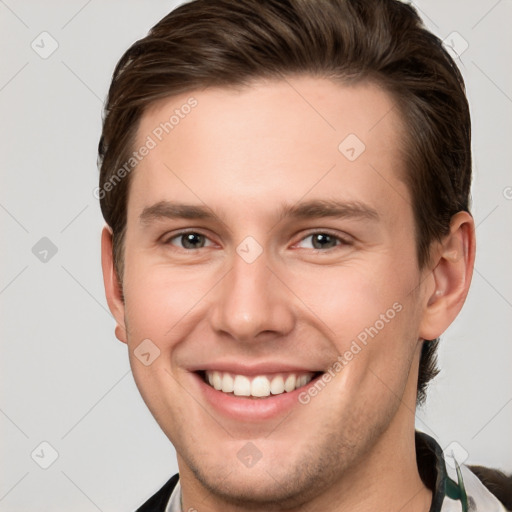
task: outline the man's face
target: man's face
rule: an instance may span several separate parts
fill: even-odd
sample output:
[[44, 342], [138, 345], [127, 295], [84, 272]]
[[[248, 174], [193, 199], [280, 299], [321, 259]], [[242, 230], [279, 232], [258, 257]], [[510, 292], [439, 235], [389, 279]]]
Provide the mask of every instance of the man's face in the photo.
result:
[[[425, 297], [417, 264], [411, 196], [401, 179], [403, 128], [389, 95], [372, 85], [345, 86], [321, 79], [295, 78], [284, 81], [260, 82], [242, 90], [206, 89], [157, 102], [144, 114], [139, 127], [135, 150], [152, 138], [156, 144], [133, 171], [128, 206], [123, 285], [126, 329], [133, 374], [144, 400], [177, 451], [181, 475], [189, 474], [210, 491], [243, 502], [287, 499], [298, 502], [311, 491], [312, 482], [332, 483], [348, 469], [355, 473], [386, 438], [399, 438], [405, 425], [413, 426], [421, 320]], [[157, 129], [177, 108], [183, 114], [168, 134]], [[191, 96], [198, 102], [194, 108], [181, 109]]]

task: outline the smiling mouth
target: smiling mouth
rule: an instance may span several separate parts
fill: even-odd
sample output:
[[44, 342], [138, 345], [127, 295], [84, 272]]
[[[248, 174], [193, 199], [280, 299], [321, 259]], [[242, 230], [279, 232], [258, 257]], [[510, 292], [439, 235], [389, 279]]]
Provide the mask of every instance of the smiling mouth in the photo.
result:
[[270, 375], [260, 375], [250, 376], [242, 375], [221, 371], [209, 371], [199, 371], [198, 373], [206, 384], [218, 391], [239, 397], [252, 398], [266, 398], [291, 392], [307, 385], [314, 379], [323, 373], [321, 372], [294, 372], [278, 373]]

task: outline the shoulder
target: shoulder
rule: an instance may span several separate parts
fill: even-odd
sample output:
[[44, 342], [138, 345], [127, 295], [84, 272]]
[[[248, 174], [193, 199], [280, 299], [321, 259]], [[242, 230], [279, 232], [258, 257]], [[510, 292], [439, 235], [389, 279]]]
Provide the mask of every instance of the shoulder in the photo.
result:
[[151, 497], [142, 505], [135, 512], [165, 512], [169, 499], [171, 495], [179, 480], [179, 474], [175, 474]]
[[472, 473], [476, 475], [481, 483], [495, 496], [499, 499], [499, 500], [508, 510], [512, 510], [512, 475], [507, 475], [500, 470], [479, 466], [472, 466], [468, 466]]
[[444, 450], [433, 438], [422, 432], [416, 431], [416, 451], [419, 473], [426, 486], [431, 489], [433, 494], [431, 512], [505, 512], [512, 509], [512, 476], [508, 476], [500, 471], [480, 466], [467, 466], [461, 462], [458, 462], [455, 453]]
[[[465, 497], [467, 508], [461, 510], [468, 510], [468, 512], [505, 512], [510, 509], [511, 505], [510, 500], [510, 491], [512, 483], [512, 478], [505, 475], [498, 470], [476, 466], [467, 466], [464, 464], [458, 465], [452, 459], [456, 466], [454, 469], [451, 463], [447, 464], [447, 472], [453, 483], [458, 481], [461, 492]], [[445, 500], [446, 512], [453, 510], [459, 510], [459, 507], [453, 507], [453, 500], [454, 496], [447, 493]]]

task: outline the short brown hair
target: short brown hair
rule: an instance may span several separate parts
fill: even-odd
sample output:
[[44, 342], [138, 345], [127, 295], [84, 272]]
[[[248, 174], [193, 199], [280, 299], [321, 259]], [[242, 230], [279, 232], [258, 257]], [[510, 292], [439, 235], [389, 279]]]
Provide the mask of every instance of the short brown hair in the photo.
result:
[[[155, 100], [210, 86], [226, 87], [248, 85], [256, 78], [273, 78], [301, 74], [352, 82], [371, 81], [383, 87], [391, 96], [407, 127], [405, 163], [407, 172], [404, 178], [413, 200], [418, 265], [421, 269], [428, 263], [430, 244], [449, 232], [450, 218], [459, 211], [468, 211], [471, 176], [470, 117], [462, 76], [440, 40], [426, 29], [414, 8], [397, 0], [195, 0], [179, 6], [153, 27], [147, 36], [133, 44], [121, 58], [115, 69], [105, 108], [102, 135], [99, 144], [100, 184], [100, 203], [104, 218], [113, 231], [114, 263], [120, 284], [123, 276], [123, 245], [130, 174], [111, 187], [105, 187], [130, 155], [142, 113]], [[418, 403], [424, 401], [427, 384], [438, 372], [436, 365], [437, 340], [428, 340], [423, 344], [418, 382]]]

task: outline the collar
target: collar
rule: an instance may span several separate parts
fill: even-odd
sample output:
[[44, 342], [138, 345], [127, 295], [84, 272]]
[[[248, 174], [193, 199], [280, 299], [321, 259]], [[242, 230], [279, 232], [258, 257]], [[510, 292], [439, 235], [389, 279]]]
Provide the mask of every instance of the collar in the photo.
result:
[[443, 452], [440, 446], [433, 438], [422, 432], [416, 431], [415, 436], [417, 465], [420, 476], [425, 485], [432, 491], [432, 503], [429, 512], [441, 512], [445, 496], [455, 501], [460, 501], [460, 512], [468, 512], [468, 501], [460, 469], [456, 461], [457, 467], [457, 483], [449, 477]]

